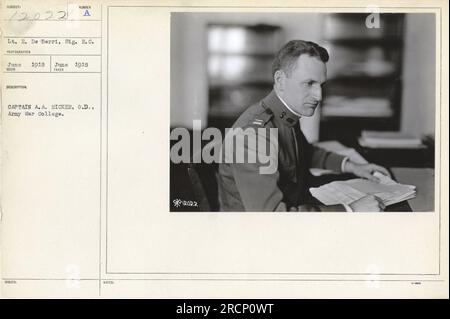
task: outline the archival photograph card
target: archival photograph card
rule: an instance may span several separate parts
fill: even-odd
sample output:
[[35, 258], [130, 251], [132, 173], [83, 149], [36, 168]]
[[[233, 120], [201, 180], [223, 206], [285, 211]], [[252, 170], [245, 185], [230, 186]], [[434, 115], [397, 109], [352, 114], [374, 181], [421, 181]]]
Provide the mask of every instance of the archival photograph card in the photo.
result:
[[0, 246], [1, 298], [448, 298], [448, 3], [444, 1], [330, 1], [315, 3], [308, 1], [112, 1], [6, 0], [1, 3], [1, 203]]

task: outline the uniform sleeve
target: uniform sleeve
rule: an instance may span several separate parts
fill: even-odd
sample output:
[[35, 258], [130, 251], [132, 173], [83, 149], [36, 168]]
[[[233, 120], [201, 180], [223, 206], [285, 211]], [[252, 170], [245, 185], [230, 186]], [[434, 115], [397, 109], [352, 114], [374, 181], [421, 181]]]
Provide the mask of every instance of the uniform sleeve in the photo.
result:
[[332, 152], [327, 151], [321, 148], [311, 145], [312, 150], [311, 167], [316, 168], [328, 169], [333, 171], [342, 172], [341, 167], [342, 169], [342, 162], [344, 161], [345, 157]]
[[[231, 164], [233, 176], [246, 212], [247, 211], [265, 211], [286, 210], [285, 205], [282, 201], [283, 195], [278, 186], [279, 173], [278, 170], [278, 138], [277, 134], [271, 133], [269, 129], [265, 128], [257, 130], [250, 127], [250, 129], [236, 134], [235, 144], [233, 148], [234, 162]], [[245, 154], [245, 162], [240, 164], [236, 158]], [[230, 144], [230, 136], [226, 140]], [[267, 147], [260, 147], [264, 144]]]

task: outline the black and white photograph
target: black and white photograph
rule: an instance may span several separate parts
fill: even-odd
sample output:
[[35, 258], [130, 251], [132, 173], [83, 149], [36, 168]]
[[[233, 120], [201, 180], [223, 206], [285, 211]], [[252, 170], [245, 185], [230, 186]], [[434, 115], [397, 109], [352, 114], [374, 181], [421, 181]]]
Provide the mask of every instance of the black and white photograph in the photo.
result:
[[435, 203], [434, 191], [436, 98], [436, 18], [434, 13], [380, 13], [376, 7], [359, 13], [310, 12], [294, 13], [243, 13], [172, 12], [171, 16], [170, 81], [170, 212], [433, 212]]

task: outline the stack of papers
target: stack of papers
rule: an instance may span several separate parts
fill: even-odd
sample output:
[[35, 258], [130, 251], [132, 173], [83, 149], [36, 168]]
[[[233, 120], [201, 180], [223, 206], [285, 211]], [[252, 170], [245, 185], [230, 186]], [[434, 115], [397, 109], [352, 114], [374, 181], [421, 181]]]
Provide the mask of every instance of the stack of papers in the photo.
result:
[[380, 179], [380, 182], [378, 183], [363, 179], [355, 179], [344, 181], [337, 181], [329, 183], [317, 188], [310, 188], [310, 191], [313, 196], [324, 204], [329, 205], [344, 204], [348, 205], [353, 202], [367, 195], [374, 195], [381, 199], [385, 206], [387, 206], [416, 197], [416, 187], [412, 185], [399, 184], [387, 176], [380, 173], [373, 174]]
[[420, 148], [424, 146], [420, 138], [417, 138], [397, 132], [385, 131], [387, 132], [367, 131], [363, 131], [359, 140], [360, 145], [365, 147], [374, 148]]

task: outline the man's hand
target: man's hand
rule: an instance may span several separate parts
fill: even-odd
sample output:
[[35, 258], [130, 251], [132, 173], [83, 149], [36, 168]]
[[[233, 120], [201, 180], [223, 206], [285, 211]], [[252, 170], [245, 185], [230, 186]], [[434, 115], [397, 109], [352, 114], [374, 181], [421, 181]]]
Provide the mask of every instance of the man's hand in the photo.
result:
[[367, 195], [355, 201], [350, 204], [349, 205], [353, 211], [358, 212], [358, 211], [369, 212], [379, 212], [384, 210], [385, 206], [382, 201], [378, 197], [371, 195]]
[[381, 166], [374, 164], [357, 164], [349, 160], [345, 163], [344, 172], [349, 173], [351, 173], [359, 177], [365, 178], [372, 181], [376, 182], [380, 182], [378, 178], [372, 175], [375, 172], [379, 172], [390, 177], [390, 175], [389, 171], [385, 168]]

